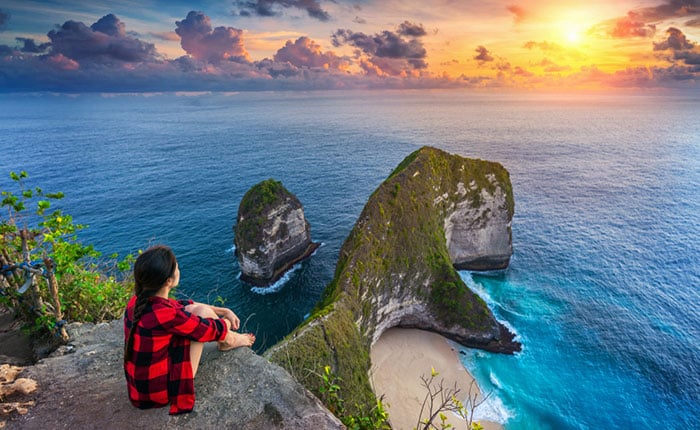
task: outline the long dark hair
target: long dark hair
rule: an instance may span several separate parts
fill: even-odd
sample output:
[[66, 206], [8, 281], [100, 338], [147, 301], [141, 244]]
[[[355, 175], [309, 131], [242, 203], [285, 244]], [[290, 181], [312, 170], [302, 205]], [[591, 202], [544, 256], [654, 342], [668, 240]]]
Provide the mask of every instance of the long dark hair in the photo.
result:
[[164, 245], [157, 245], [148, 249], [139, 255], [134, 265], [133, 271], [135, 284], [134, 292], [137, 297], [133, 313], [132, 322], [127, 342], [125, 346], [124, 358], [125, 362], [130, 359], [133, 348], [133, 342], [135, 329], [149, 301], [149, 298], [155, 295], [166, 283], [174, 274], [177, 267], [177, 261], [172, 249]]

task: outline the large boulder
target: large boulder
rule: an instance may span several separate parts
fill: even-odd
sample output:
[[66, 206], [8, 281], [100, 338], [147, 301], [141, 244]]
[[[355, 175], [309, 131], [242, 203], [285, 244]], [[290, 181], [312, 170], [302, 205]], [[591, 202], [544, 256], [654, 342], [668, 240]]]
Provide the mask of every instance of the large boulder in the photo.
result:
[[485, 302], [465, 285], [455, 268], [500, 269], [507, 265], [512, 252], [511, 223], [514, 212], [514, 202], [508, 171], [498, 163], [465, 158], [426, 146], [408, 156], [372, 194], [350, 234], [341, 248], [334, 278], [325, 290], [322, 299], [305, 322], [286, 338], [267, 352], [272, 361], [286, 367], [294, 375], [302, 375], [301, 382], [313, 391], [316, 384], [309, 371], [329, 364], [343, 382], [345, 405], [373, 405], [374, 397], [367, 374], [370, 368], [369, 350], [385, 330], [394, 327], [408, 327], [433, 331], [464, 345], [497, 352], [512, 353], [521, 347], [509, 330], [497, 321]]
[[111, 323], [93, 324], [71, 324], [67, 327], [72, 341], [68, 347], [62, 347], [51, 356], [32, 366], [26, 367], [20, 376], [36, 381], [38, 385], [37, 391], [22, 399], [29, 411], [24, 415], [13, 414], [5, 424], [5, 429], [110, 429], [114, 428], [147, 429], [176, 428], [189, 429], [340, 429], [345, 428], [315, 397], [299, 384], [284, 370], [246, 348], [223, 352], [217, 351], [215, 343], [207, 344], [195, 381], [196, 405], [191, 413], [174, 416], [168, 415], [168, 407], [142, 411], [132, 406], [128, 399], [122, 362], [123, 352], [123, 322], [119, 320]]
[[295, 264], [313, 253], [320, 244], [311, 241], [310, 226], [304, 215], [303, 207], [298, 198], [287, 190], [279, 181], [268, 179], [253, 186], [244, 196], [239, 206], [235, 235], [236, 254], [241, 268], [241, 280], [259, 286], [266, 286], [273, 283]]

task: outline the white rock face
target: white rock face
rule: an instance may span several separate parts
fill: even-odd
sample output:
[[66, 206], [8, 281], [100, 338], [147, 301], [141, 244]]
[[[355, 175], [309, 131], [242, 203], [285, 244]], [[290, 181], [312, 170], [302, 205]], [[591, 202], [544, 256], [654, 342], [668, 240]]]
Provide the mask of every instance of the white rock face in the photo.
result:
[[249, 276], [259, 278], [272, 278], [275, 270], [279, 267], [281, 262], [291, 259], [298, 253], [304, 251], [311, 241], [310, 234], [302, 207], [293, 208], [288, 202], [270, 211], [267, 215], [269, 223], [261, 229], [260, 243], [257, 247], [243, 250], [239, 254], [239, 262], [242, 272]]
[[[244, 281], [260, 286], [265, 286], [273, 283], [287, 270], [297, 262], [311, 254], [319, 245], [311, 241], [310, 227], [305, 217], [302, 205], [296, 197], [284, 189], [278, 196], [278, 200], [266, 206], [262, 213], [258, 213], [253, 217], [239, 213], [236, 238], [236, 252]], [[247, 232], [245, 241], [238, 233], [239, 227]]]
[[[496, 191], [492, 196], [485, 188], [481, 190], [479, 204], [475, 206], [471, 199], [462, 200], [455, 204], [452, 211], [445, 219], [444, 228], [449, 255], [453, 263], [458, 269], [477, 270], [489, 270], [507, 267], [512, 251], [512, 245], [511, 222], [508, 218], [505, 193], [497, 186]], [[463, 190], [464, 185], [460, 184], [459, 191]], [[467, 193], [457, 193], [463, 196]]]

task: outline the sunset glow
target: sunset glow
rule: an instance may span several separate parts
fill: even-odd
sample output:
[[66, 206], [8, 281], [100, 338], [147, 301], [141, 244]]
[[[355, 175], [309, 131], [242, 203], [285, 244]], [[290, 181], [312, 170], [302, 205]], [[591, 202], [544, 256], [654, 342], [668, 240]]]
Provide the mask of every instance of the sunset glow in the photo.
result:
[[[53, 91], [186, 91], [246, 89], [429, 88], [451, 87], [544, 89], [674, 87], [696, 87], [700, 73], [700, 5], [695, 1], [670, 0], [610, 2], [534, 1], [463, 2], [371, 1], [356, 2], [313, 0], [303, 2], [274, 0], [252, 2], [234, 1], [231, 6], [208, 0], [173, 2], [147, 0], [139, 10], [121, 2], [75, 1], [59, 8], [46, 1], [8, 0], [0, 8], [0, 62], [5, 73], [0, 80], [0, 91], [48, 90]], [[147, 79], [156, 72], [161, 79]]]

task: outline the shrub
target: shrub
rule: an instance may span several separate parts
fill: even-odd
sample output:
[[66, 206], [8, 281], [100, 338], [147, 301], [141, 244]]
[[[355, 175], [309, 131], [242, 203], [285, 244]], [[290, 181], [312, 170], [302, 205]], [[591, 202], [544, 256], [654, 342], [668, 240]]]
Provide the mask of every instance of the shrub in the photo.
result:
[[[0, 279], [0, 288], [3, 292], [2, 302], [20, 312], [28, 321], [30, 329], [36, 334], [42, 334], [61, 326], [63, 317], [71, 321], [96, 322], [119, 317], [132, 291], [132, 284], [127, 274], [134, 259], [130, 254], [120, 262], [115, 254], [104, 260], [92, 245], [85, 245], [78, 240], [77, 232], [86, 227], [73, 222], [73, 218], [59, 209], [52, 209], [53, 202], [64, 198], [64, 193], [46, 193], [40, 188], [27, 188], [24, 183], [28, 176], [26, 172], [10, 172], [10, 177], [17, 187], [19, 192], [2, 190], [0, 206], [5, 209], [6, 217], [0, 217], [0, 265], [3, 269]], [[30, 283], [32, 288], [23, 293], [22, 286]]]

